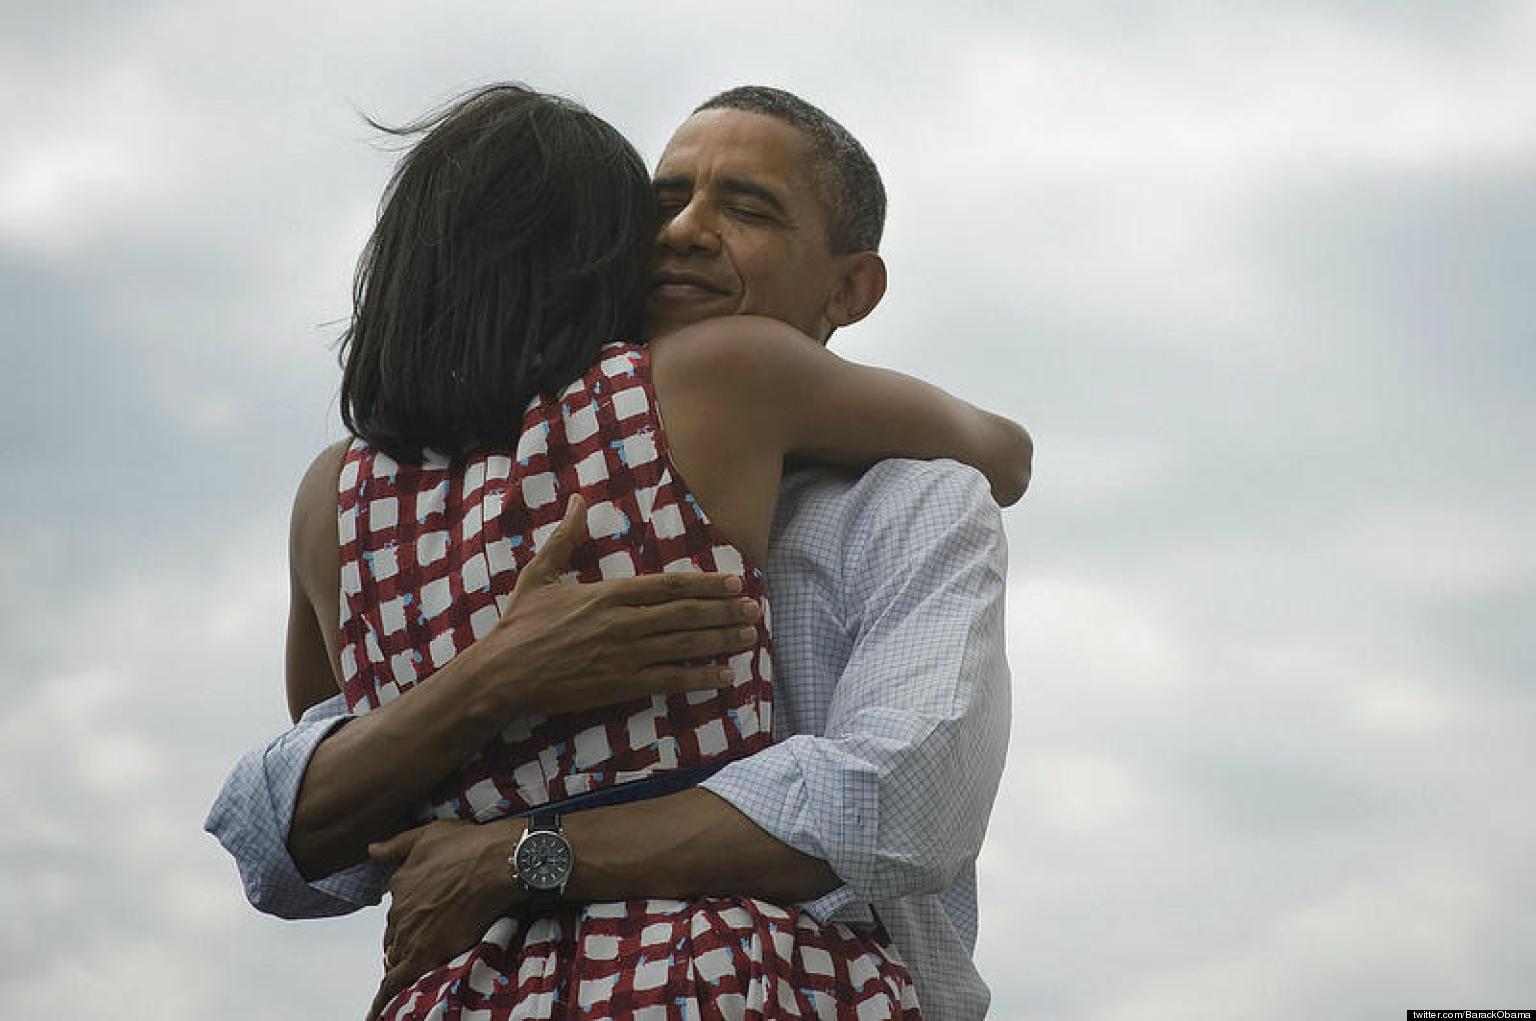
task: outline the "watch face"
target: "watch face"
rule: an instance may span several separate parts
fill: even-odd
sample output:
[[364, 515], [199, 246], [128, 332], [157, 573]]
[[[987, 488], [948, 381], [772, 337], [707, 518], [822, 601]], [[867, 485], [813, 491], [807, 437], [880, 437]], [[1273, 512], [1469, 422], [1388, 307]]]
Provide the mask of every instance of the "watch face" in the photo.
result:
[[518, 846], [515, 855], [515, 864], [518, 876], [529, 888], [541, 890], [558, 889], [566, 880], [572, 868], [571, 848], [562, 835], [552, 831], [541, 831], [528, 834]]

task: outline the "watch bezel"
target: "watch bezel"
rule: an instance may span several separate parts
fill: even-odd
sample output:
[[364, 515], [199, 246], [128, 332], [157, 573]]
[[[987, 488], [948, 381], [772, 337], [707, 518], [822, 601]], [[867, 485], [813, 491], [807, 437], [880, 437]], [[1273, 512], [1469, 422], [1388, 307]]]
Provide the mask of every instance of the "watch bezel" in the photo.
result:
[[[518, 842], [511, 857], [512, 868], [519, 884], [529, 891], [562, 891], [575, 864], [570, 843], [559, 829], [536, 829], [527, 831]], [[544, 846], [564, 851], [564, 868], [552, 882], [543, 882], [536, 872], [525, 865], [528, 856]]]

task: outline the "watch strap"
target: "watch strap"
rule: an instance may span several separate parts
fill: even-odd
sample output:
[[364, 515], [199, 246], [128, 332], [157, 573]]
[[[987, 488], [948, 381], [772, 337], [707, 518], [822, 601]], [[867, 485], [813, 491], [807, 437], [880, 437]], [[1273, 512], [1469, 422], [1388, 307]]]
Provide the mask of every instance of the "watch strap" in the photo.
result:
[[559, 890], [530, 889], [526, 901], [529, 910], [536, 914], [548, 914], [558, 907], [561, 901], [561, 895]]
[[[510, 860], [517, 885], [527, 893], [527, 906], [536, 913], [547, 913], [559, 905], [563, 896], [564, 883], [557, 889], [542, 889], [531, 887], [516, 872], [516, 850]], [[533, 810], [529, 815], [525, 835], [537, 832], [553, 832], [563, 834], [558, 810], [548, 807]]]

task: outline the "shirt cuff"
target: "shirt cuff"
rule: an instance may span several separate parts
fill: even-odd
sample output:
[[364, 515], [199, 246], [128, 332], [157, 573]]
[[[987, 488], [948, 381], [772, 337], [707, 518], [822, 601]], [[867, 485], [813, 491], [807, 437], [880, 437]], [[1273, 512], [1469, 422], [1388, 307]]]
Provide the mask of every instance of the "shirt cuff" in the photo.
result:
[[851, 886], [843, 884], [814, 900], [802, 902], [796, 906], [821, 923], [828, 924], [839, 922], [854, 928], [866, 928], [874, 926], [875, 918], [870, 904], [859, 898]]
[[[829, 860], [822, 849], [796, 833], [796, 828], [785, 821], [782, 800], [786, 785], [763, 773], [772, 772], [770, 750], [729, 765], [699, 785], [726, 801], [770, 835], [787, 846], [818, 859]], [[795, 905], [822, 924], [841, 922], [854, 928], [874, 925], [875, 918], [870, 904], [850, 885], [843, 883], [819, 897]], [[787, 786], [799, 786], [790, 781]], [[827, 861], [835, 868], [835, 862]]]
[[381, 901], [390, 872], [370, 860], [311, 883], [302, 878], [285, 844], [303, 774], [317, 745], [351, 716], [326, 714], [329, 704], [323, 702], [270, 744], [243, 757], [226, 781], [207, 818], [204, 828], [215, 836], [236, 861], [248, 901], [260, 911], [286, 918], [321, 917], [348, 913]]

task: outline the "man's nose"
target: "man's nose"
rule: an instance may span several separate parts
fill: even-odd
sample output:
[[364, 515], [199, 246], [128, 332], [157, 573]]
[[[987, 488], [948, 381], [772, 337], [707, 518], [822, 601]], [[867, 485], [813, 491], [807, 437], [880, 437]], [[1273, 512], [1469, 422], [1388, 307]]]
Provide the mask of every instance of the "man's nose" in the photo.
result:
[[720, 240], [718, 227], [705, 204], [695, 198], [664, 223], [658, 235], [658, 243], [664, 248], [676, 254], [708, 253], [713, 254], [719, 250]]

